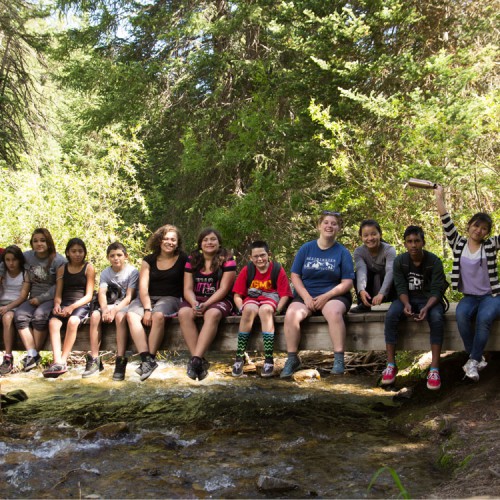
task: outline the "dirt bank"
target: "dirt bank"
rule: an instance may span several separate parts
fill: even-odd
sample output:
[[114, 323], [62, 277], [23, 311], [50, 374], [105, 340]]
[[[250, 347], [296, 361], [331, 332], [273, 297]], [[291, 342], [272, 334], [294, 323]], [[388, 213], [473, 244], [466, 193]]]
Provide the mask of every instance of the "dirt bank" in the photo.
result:
[[462, 498], [477, 497], [500, 498], [500, 353], [489, 356], [489, 366], [482, 372], [480, 381], [476, 383], [463, 379], [463, 372], [461, 368], [466, 358], [462, 355], [456, 354], [444, 360], [442, 364], [443, 388], [436, 393], [427, 390], [423, 381], [413, 388], [413, 396], [399, 408], [391, 413], [391, 420], [394, 430], [421, 439], [427, 439], [441, 446], [441, 454], [437, 466], [447, 468], [451, 471], [451, 478], [429, 494], [430, 498]]

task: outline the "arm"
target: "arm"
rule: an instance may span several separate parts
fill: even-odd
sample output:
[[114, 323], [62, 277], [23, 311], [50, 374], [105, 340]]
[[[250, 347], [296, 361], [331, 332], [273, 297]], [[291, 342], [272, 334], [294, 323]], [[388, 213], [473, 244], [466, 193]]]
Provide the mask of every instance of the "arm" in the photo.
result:
[[444, 194], [444, 190], [442, 186], [438, 184], [435, 190], [436, 202], [439, 215], [443, 216], [444, 215], [448, 213], [445, 204]]
[[[58, 270], [57, 269], [56, 279], [55, 292], [54, 301], [53, 314], [60, 316], [62, 313], [61, 304], [62, 298], [63, 282], [64, 266], [60, 266]], [[32, 305], [37, 305], [31, 301], [37, 300], [37, 298], [29, 300]]]
[[200, 305], [202, 310], [204, 311], [208, 305], [224, 300], [231, 291], [236, 277], [236, 271], [226, 271], [228, 272], [223, 272], [219, 287], [214, 294], [209, 297], [208, 300]]
[[184, 299], [191, 305], [194, 310], [198, 304], [194, 291], [194, 280], [193, 276], [191, 272], [184, 272]]
[[344, 295], [350, 291], [353, 286], [353, 279], [341, 279], [340, 283], [327, 292], [318, 296], [313, 299], [315, 307], [315, 310], [321, 310], [328, 301], [332, 298], [338, 296]]
[[409, 295], [408, 284], [403, 271], [401, 263], [402, 262], [401, 255], [400, 257], [395, 259], [393, 269], [393, 277], [394, 283], [399, 300], [403, 303], [404, 307], [404, 315], [411, 317], [412, 315], [412, 309], [411, 305], [409, 301]]
[[393, 272], [394, 260], [396, 256], [396, 252], [394, 247], [390, 245], [387, 245], [384, 250], [386, 262], [385, 269], [385, 276], [379, 292], [376, 297], [373, 298], [372, 303], [374, 305], [380, 305], [383, 301], [388, 295], [393, 282]]
[[149, 295], [150, 267], [150, 265], [143, 259], [139, 273], [139, 297], [142, 305], [144, 309], [144, 314], [142, 322], [146, 326], [151, 326], [152, 322], [152, 308], [151, 299]]
[[233, 301], [236, 308], [238, 312], [240, 312], [243, 304], [243, 298], [240, 294], [236, 293], [234, 293], [233, 297]]
[[372, 298], [366, 291], [367, 277], [368, 269], [365, 261], [362, 255], [362, 247], [358, 247], [354, 252], [354, 258], [356, 269], [356, 282], [357, 290], [362, 301], [364, 305], [368, 307], [372, 305], [370, 302]]

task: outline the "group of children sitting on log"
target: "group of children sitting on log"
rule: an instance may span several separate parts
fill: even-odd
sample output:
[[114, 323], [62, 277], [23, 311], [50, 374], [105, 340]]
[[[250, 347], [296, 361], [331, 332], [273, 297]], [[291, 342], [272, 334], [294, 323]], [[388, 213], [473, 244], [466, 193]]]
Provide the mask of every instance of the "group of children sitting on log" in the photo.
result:
[[[324, 210], [317, 221], [318, 238], [305, 244], [298, 250], [291, 269], [292, 292], [285, 269], [273, 261], [266, 241], [255, 241], [249, 246], [250, 260], [236, 278], [236, 263], [231, 253], [223, 247], [221, 235], [213, 228], [204, 229], [198, 237], [196, 250], [188, 256], [184, 251], [180, 231], [173, 225], [164, 225], [154, 233], [147, 244], [151, 253], [144, 258], [139, 272], [128, 263], [126, 248], [118, 241], [108, 246], [106, 255], [111, 265], [101, 272], [97, 298], [93, 300], [95, 269], [86, 259], [86, 245], [79, 237], [69, 240], [63, 256], [57, 253], [51, 234], [47, 229], [36, 229], [31, 238], [31, 249], [23, 253], [16, 245], [7, 247], [2, 256], [0, 305], [5, 349], [0, 375], [5, 375], [13, 369], [13, 346], [17, 330], [28, 354], [19, 362], [22, 370], [29, 371], [41, 363], [40, 353], [49, 330], [54, 362], [43, 372], [44, 377], [57, 377], [67, 371], [67, 363], [82, 319], [90, 315], [90, 348], [83, 377], [90, 377], [103, 369], [99, 351], [102, 323], [116, 323], [117, 353], [113, 380], [124, 380], [127, 366], [126, 348], [129, 332], [142, 361], [136, 371], [145, 381], [159, 365], [155, 358], [163, 340], [165, 321], [176, 316], [191, 357], [187, 365], [187, 376], [201, 381], [208, 375], [209, 363], [204, 356], [215, 338], [220, 320], [234, 313], [241, 315], [232, 375], [236, 377], [243, 375], [246, 348], [254, 320], [258, 315], [262, 328], [265, 359], [261, 373], [264, 378], [273, 376], [274, 315], [285, 312], [284, 327], [288, 356], [280, 377], [289, 378], [302, 367], [298, 353], [302, 321], [313, 315], [323, 315], [327, 321], [334, 352], [333, 375], [344, 375], [345, 313], [369, 313], [372, 306], [392, 302], [385, 317], [385, 338], [388, 362], [381, 379], [382, 386], [393, 384], [398, 371], [395, 356], [398, 323], [404, 317], [419, 322], [429, 322], [432, 359], [426, 386], [432, 390], [440, 389], [439, 360], [443, 341], [446, 281], [441, 259], [425, 249], [425, 233], [420, 226], [408, 226], [403, 234], [406, 252], [397, 256], [394, 248], [383, 240], [380, 225], [372, 219], [362, 221], [359, 232], [363, 244], [354, 251], [354, 262], [348, 250], [336, 240], [344, 222], [340, 213]], [[464, 294], [456, 309], [456, 322], [469, 358], [463, 368], [466, 376], [475, 381], [486, 364], [483, 353], [494, 320], [500, 316], [500, 289], [496, 259], [500, 244], [500, 236], [490, 237], [493, 222], [488, 214], [478, 212], [469, 220], [466, 237], [459, 235], [445, 206], [442, 186], [435, 188], [438, 209], [446, 236], [453, 252], [452, 287]], [[354, 282], [359, 305], [351, 309]], [[61, 330], [64, 326], [66, 335], [61, 341]]]

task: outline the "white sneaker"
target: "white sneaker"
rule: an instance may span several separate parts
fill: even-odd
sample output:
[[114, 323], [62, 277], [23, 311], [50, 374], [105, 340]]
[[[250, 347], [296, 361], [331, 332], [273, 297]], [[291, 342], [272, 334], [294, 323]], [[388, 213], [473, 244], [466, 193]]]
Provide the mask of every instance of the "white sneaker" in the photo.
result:
[[478, 368], [479, 362], [471, 358], [470, 358], [463, 367], [464, 372], [467, 377], [477, 382], [479, 379]]
[[483, 356], [480, 362], [478, 362], [477, 369], [479, 371], [483, 370], [488, 364]]

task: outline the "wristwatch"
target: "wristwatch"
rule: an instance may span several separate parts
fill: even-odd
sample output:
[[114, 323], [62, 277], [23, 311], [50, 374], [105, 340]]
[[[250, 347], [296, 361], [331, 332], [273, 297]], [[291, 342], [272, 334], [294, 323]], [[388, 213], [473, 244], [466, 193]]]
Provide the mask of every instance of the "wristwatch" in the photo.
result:
[[144, 308], [144, 312], [152, 312], [152, 309], [150, 308]]

